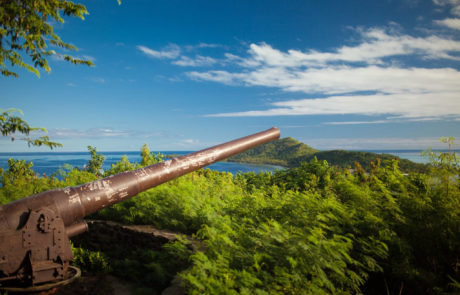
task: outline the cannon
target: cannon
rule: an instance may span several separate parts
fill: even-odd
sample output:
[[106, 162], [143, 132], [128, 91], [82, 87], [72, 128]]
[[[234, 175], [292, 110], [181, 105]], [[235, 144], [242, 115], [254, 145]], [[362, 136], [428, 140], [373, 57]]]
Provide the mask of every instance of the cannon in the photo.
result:
[[87, 231], [88, 227], [83, 218], [92, 213], [132, 197], [139, 193], [188, 173], [237, 154], [280, 137], [280, 131], [275, 127], [267, 130], [231, 141], [206, 149], [149, 166], [137, 170], [124, 172], [78, 186], [52, 190], [44, 192], [0, 206], [0, 284], [8, 290], [13, 291], [45, 288], [49, 285], [57, 284], [66, 280], [73, 267], [68, 265], [73, 258], [69, 238]]

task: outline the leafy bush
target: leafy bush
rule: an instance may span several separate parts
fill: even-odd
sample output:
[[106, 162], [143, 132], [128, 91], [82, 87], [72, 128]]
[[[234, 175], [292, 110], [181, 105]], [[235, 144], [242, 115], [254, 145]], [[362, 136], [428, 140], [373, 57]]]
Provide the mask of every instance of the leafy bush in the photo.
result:
[[106, 256], [102, 253], [98, 251], [92, 251], [78, 247], [74, 247], [72, 244], [72, 251], [74, 255], [74, 259], [73, 259], [72, 263], [87, 272], [107, 273], [111, 271], [110, 264]]
[[87, 146], [88, 150], [90, 153], [90, 159], [86, 168], [87, 171], [98, 176], [103, 174], [102, 166], [105, 158], [102, 154], [98, 154], [96, 148], [91, 146]]

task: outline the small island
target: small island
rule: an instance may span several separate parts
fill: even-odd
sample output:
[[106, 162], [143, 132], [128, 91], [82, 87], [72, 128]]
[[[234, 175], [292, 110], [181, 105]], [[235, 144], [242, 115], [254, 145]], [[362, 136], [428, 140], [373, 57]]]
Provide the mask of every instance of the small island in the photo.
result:
[[354, 151], [336, 150], [320, 151], [309, 146], [290, 137], [286, 137], [278, 140], [267, 143], [253, 149], [232, 157], [227, 160], [230, 162], [257, 164], [276, 165], [284, 167], [293, 168], [297, 167], [304, 162], [309, 162], [314, 159], [327, 161], [330, 165], [344, 168], [353, 167], [357, 161], [364, 169], [369, 169], [372, 162], [376, 162], [379, 158], [384, 167], [386, 161], [397, 159], [402, 172], [427, 172], [428, 165], [414, 162], [389, 154], [382, 154], [360, 151]]

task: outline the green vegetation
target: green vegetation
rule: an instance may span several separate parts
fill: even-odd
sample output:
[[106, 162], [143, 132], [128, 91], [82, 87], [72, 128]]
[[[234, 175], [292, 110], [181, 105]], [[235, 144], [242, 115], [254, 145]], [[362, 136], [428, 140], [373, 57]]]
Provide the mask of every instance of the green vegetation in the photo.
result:
[[270, 164], [283, 166], [287, 167], [293, 159], [310, 156], [318, 152], [318, 150], [312, 148], [290, 137], [280, 139], [264, 144], [240, 154], [237, 155], [230, 158], [229, 161], [234, 162], [258, 164]]
[[345, 168], [354, 166], [356, 162], [360, 163], [365, 169], [371, 169], [370, 163], [380, 159], [383, 164], [394, 159], [398, 159], [400, 169], [405, 172], [411, 171], [418, 172], [424, 172], [428, 170], [427, 165], [413, 162], [405, 159], [401, 159], [397, 156], [386, 154], [379, 154], [368, 152], [336, 150], [326, 151], [319, 151], [307, 145], [289, 137], [270, 142], [230, 158], [228, 161], [234, 162], [258, 164], [267, 164], [278, 165], [292, 168], [297, 167], [304, 162], [309, 162], [316, 158], [319, 160], [325, 160], [331, 165]]
[[[52, 22], [65, 23], [61, 13], [67, 17], [77, 17], [84, 20], [84, 15], [88, 13], [85, 6], [81, 4], [76, 4], [70, 1], [60, 0], [23, 0], [19, 1], [0, 1], [0, 73], [5, 76], [19, 77], [17, 73], [10, 70], [10, 66], [17, 66], [28, 70], [40, 77], [39, 69], [43, 69], [48, 73], [51, 69], [47, 61], [49, 57], [55, 55], [66, 61], [76, 64], [94, 65], [91, 61], [73, 57], [67, 54], [59, 54], [49, 48], [50, 45], [67, 51], [72, 50], [78, 50], [75, 46], [62, 41], [60, 37], [54, 32]], [[26, 62], [30, 59], [30, 63]]]
[[97, 153], [97, 149], [95, 147], [89, 146], [88, 145], [88, 150], [90, 154], [90, 159], [86, 168], [87, 171], [98, 176], [102, 175], [103, 171], [102, 166], [105, 159], [106, 158], [102, 155]]
[[379, 158], [384, 165], [394, 159], [398, 160], [400, 169], [405, 172], [413, 171], [414, 172], [424, 172], [428, 170], [428, 166], [426, 164], [416, 163], [406, 159], [402, 159], [396, 156], [388, 154], [378, 154], [369, 152], [336, 150], [331, 151], [322, 151], [306, 157], [300, 157], [293, 159], [289, 162], [289, 167], [295, 167], [299, 165], [299, 163], [312, 161], [315, 156], [319, 160], [325, 160], [332, 165], [344, 168], [349, 167], [354, 167], [356, 162], [360, 163], [365, 169], [371, 169], [370, 162], [376, 162]]
[[[234, 175], [207, 170], [199, 170], [144, 192], [133, 198], [95, 213], [91, 218], [111, 220], [127, 224], [148, 224], [156, 227], [194, 235], [203, 244], [191, 253], [189, 243], [185, 238], [167, 246], [167, 251], [160, 254], [152, 249], [133, 250], [134, 246], [115, 247], [122, 256], [117, 256], [105, 249], [82, 243], [75, 250], [77, 263], [87, 270], [111, 273], [150, 288], [149, 280], [164, 287], [177, 270], [189, 294], [458, 294], [460, 282], [460, 198], [459, 159], [455, 153], [427, 152], [433, 163], [425, 173], [410, 172], [407, 176], [401, 172], [398, 160], [393, 159], [383, 163], [378, 160], [371, 163], [356, 164], [353, 172], [314, 158], [295, 167], [270, 173], [249, 173]], [[63, 180], [35, 176], [29, 163], [11, 160], [9, 169], [1, 172], [0, 202], [4, 203], [48, 189], [83, 183], [97, 178], [92, 172], [73, 169], [62, 170]], [[110, 168], [105, 175], [133, 169], [140, 166], [124, 159]], [[143, 158], [146, 164], [152, 155], [143, 148]], [[136, 269], [141, 269], [146, 280], [139, 279]]]

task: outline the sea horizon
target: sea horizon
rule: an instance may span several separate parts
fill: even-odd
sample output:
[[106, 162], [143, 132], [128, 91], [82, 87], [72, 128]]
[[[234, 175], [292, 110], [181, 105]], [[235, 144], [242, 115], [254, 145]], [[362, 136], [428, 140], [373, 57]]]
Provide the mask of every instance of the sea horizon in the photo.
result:
[[[373, 149], [348, 149], [338, 148], [336, 149], [322, 149], [318, 151], [322, 152], [325, 151], [342, 150], [349, 151], [372, 152], [378, 153], [381, 152], [421, 152], [427, 150], [427, 149]], [[5, 155], [10, 154], [14, 155], [23, 154], [85, 154], [89, 154], [88, 150], [80, 151], [64, 151], [53, 150], [49, 151], [44, 151], [10, 152], [0, 152], [0, 155]], [[149, 151], [152, 153], [159, 153], [170, 154], [179, 153], [177, 154], [192, 153], [199, 150], [162, 150], [158, 151]], [[139, 150], [124, 150], [108, 151], [98, 150], [98, 153], [104, 154], [105, 153], [128, 153], [132, 154], [142, 152]], [[434, 151], [446, 152], [450, 150], [448, 149], [431, 149]], [[451, 149], [453, 151], [460, 152], [460, 149]]]
[[[17, 160], [23, 160], [33, 163], [32, 170], [39, 175], [52, 175], [62, 169], [66, 170], [66, 165], [76, 168], [83, 169], [85, 168], [90, 158], [89, 152], [46, 152], [16, 152], [14, 153], [0, 152], [0, 168], [8, 169], [8, 161], [11, 157]], [[226, 162], [218, 162], [204, 167], [221, 172], [228, 172], [235, 174], [242, 172], [266, 172], [284, 168], [276, 165], [266, 165]], [[99, 151], [105, 158], [102, 167], [104, 171], [110, 169], [112, 165], [120, 161], [122, 156], [127, 156], [130, 163], [137, 163], [141, 162], [141, 156], [140, 151], [111, 151], [109, 152]], [[159, 153], [163, 154], [167, 159], [169, 155], [185, 155], [194, 151], [150, 151], [155, 154]]]
[[[8, 169], [8, 160], [12, 158], [33, 163], [33, 168], [34, 172], [40, 175], [51, 175], [62, 169], [67, 165], [81, 169], [85, 168], [90, 157], [89, 151], [68, 152], [70, 151], [47, 151], [45, 152], [0, 152], [0, 168]], [[284, 167], [272, 165], [261, 165], [232, 162], [218, 162], [205, 167], [220, 172], [228, 172], [235, 174], [242, 172], [260, 172], [273, 171]], [[429, 158], [422, 156], [422, 149], [386, 149], [384, 150], [353, 150], [355, 151], [370, 152], [380, 154], [389, 154], [418, 163], [429, 163]], [[99, 153], [105, 156], [103, 170], [110, 169], [111, 166], [120, 160], [122, 156], [127, 156], [129, 161], [133, 163], [139, 163], [141, 159], [140, 151], [100, 151]], [[160, 153], [168, 158], [168, 155], [186, 155], [195, 151], [179, 151], [150, 151], [155, 154]], [[444, 152], [449, 151], [446, 149], [438, 149], [437, 151]]]

